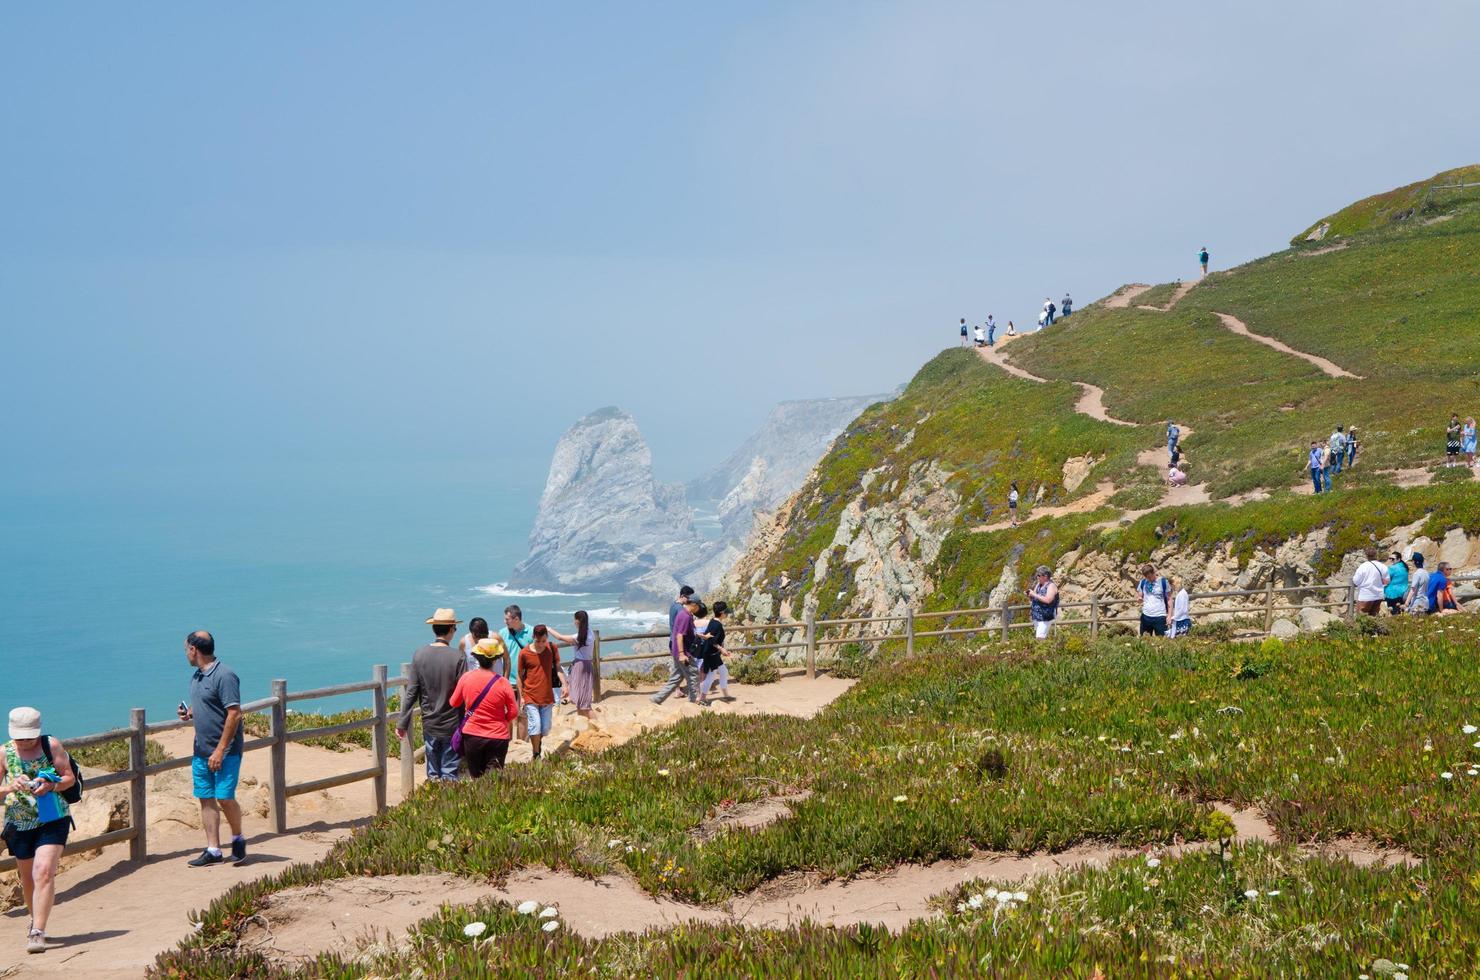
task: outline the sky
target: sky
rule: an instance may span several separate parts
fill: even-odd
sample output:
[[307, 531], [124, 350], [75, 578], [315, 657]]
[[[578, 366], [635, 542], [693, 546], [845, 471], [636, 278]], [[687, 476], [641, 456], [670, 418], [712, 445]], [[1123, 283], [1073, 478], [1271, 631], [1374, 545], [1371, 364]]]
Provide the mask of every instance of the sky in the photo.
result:
[[888, 391], [955, 338], [957, 318], [1029, 321], [1046, 294], [1085, 303], [1128, 281], [1160, 282], [1195, 274], [1195, 251], [1206, 243], [1218, 268], [1274, 251], [1310, 222], [1354, 199], [1480, 159], [1465, 99], [1480, 88], [1480, 5], [1439, 0], [1412, 9], [1371, 2], [1119, 3], [872, 3], [410, 4], [324, 1], [307, 4], [8, 4], [0, 14], [0, 183], [5, 189], [0, 224], [0, 463], [8, 480], [37, 485], [315, 467], [399, 478], [458, 467], [539, 484], [557, 436], [584, 412], [615, 403], [637, 416], [664, 479], [690, 479], [728, 454], [778, 400]]

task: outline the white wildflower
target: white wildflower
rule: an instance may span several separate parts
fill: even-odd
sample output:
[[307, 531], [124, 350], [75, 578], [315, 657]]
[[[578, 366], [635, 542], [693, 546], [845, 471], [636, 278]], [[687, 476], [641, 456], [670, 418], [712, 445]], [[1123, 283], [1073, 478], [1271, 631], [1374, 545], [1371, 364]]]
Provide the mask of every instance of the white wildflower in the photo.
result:
[[1026, 902], [1028, 899], [1028, 894], [1024, 891], [1020, 891], [1013, 894], [1013, 899], [1018, 902]]
[[608, 848], [615, 848], [622, 845], [622, 841], [618, 839], [612, 839], [608, 841]]
[[957, 911], [964, 914], [967, 910], [968, 907], [966, 903], [962, 902], [963, 903], [957, 903], [956, 908]]
[[1445, 771], [1440, 774], [1440, 778], [1447, 780], [1453, 780], [1453, 773], [1449, 771]]
[[1265, 895], [1272, 897], [1276, 897], [1281, 894], [1280, 890], [1277, 889], [1273, 890], [1268, 890]]
[[985, 893], [985, 898], [989, 899], [993, 899], [998, 895], [998, 890], [994, 887], [989, 887]]
[[1145, 861], [1148, 868], [1157, 868], [1161, 863], [1160, 859], [1153, 856], [1148, 856]]
[[901, 794], [893, 797], [893, 803], [903, 803], [908, 801], [908, 796]]
[[1108, 736], [1104, 734], [1098, 735], [1097, 741], [1102, 742], [1107, 740]]
[[548, 932], [552, 932], [559, 928], [559, 924], [558, 920], [551, 920], [544, 923], [542, 927], [543, 931]]
[[1470, 724], [1464, 724], [1461, 731], [1465, 734], [1473, 734], [1480, 730], [1476, 725]]
[[1012, 893], [1004, 891], [997, 893], [995, 900], [1000, 905], [1004, 905], [1012, 901], [1013, 897]]
[[464, 926], [463, 934], [470, 938], [475, 938], [481, 935], [486, 931], [487, 927], [486, 923], [480, 921], [475, 921]]
[[1248, 889], [1244, 894], [1246, 898], [1251, 900], [1259, 898], [1259, 893], [1257, 889]]
[[666, 777], [670, 775], [670, 771], [668, 769], [665, 768], [657, 770], [657, 775], [662, 777]]
[[540, 918], [548, 919], [557, 917], [559, 913], [555, 907], [551, 906], [543, 909], [540, 913]]
[[984, 903], [984, 896], [981, 894], [975, 894], [970, 897], [968, 901], [969, 906], [973, 909], [980, 909]]
[[533, 900], [526, 900], [516, 907], [517, 913], [523, 915], [532, 915], [539, 909], [539, 903]]

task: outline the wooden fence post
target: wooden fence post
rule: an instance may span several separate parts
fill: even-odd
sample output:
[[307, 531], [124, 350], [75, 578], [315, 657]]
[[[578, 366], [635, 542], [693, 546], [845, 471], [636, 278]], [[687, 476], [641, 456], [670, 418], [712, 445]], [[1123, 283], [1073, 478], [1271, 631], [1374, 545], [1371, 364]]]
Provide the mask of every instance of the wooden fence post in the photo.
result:
[[1005, 598], [1000, 614], [1001, 622], [1001, 638], [1005, 643], [1009, 636], [1009, 622], [1010, 606], [1011, 598]]
[[276, 699], [271, 710], [271, 736], [273, 741], [270, 747], [271, 829], [276, 835], [286, 831], [287, 782], [286, 769], [287, 727], [286, 715], [287, 709], [287, 680], [275, 678], [272, 682], [272, 696]]
[[[400, 738], [400, 773], [402, 800], [409, 799], [415, 788], [415, 767], [414, 750], [412, 746], [412, 726], [414, 718], [408, 722], [405, 735]], [[409, 687], [402, 685], [402, 716], [412, 718], [409, 709], [415, 709], [407, 700]], [[402, 677], [410, 679], [411, 663], [402, 663], [401, 668]]]
[[915, 630], [914, 613], [912, 608], [907, 608], [905, 622], [905, 652], [906, 658], [913, 657], [914, 653]]
[[1356, 596], [1356, 590], [1354, 585], [1348, 585], [1347, 618], [1348, 622], [1355, 624], [1357, 614], [1355, 594]]
[[372, 732], [372, 742], [376, 771], [373, 781], [376, 812], [383, 813], [387, 808], [388, 772], [388, 730], [387, 687], [388, 671], [386, 665], [374, 665], [373, 670], [373, 679], [376, 685], [373, 691], [373, 707], [375, 722]]
[[1265, 612], [1264, 632], [1267, 634], [1271, 632], [1274, 618], [1274, 584], [1272, 575], [1266, 591], [1264, 614]]
[[815, 679], [816, 673], [817, 635], [817, 629], [815, 619], [815, 613], [808, 613], [805, 619], [806, 661], [806, 670], [808, 679]]
[[1097, 594], [1092, 594], [1090, 600], [1090, 636], [1092, 640], [1097, 639], [1099, 632], [1099, 600]]
[[592, 675], [592, 696], [594, 702], [602, 698], [602, 682], [600, 649], [601, 645], [601, 635], [600, 630], [592, 630], [592, 659], [591, 663]]
[[132, 775], [130, 782], [130, 819], [135, 835], [130, 842], [130, 861], [143, 862], [147, 856], [147, 795], [144, 769], [147, 763], [146, 712], [144, 708], [133, 708], [131, 712], [131, 732], [129, 744], [129, 764]]

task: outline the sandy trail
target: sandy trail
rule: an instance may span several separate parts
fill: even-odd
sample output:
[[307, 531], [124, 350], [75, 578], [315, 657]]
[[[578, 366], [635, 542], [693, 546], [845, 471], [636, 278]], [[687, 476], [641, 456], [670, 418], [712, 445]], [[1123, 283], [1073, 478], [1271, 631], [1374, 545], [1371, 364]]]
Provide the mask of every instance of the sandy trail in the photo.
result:
[[[899, 932], [916, 920], [938, 917], [937, 897], [967, 882], [1025, 883], [1072, 868], [1103, 867], [1117, 859], [1154, 853], [1170, 859], [1214, 848], [1217, 844], [1198, 843], [1130, 848], [1087, 842], [1057, 853], [1038, 852], [1028, 855], [982, 852], [967, 859], [904, 865], [882, 872], [825, 881], [804, 872], [776, 880], [717, 907], [703, 907], [648, 894], [623, 874], [607, 874], [593, 880], [542, 867], [520, 870], [498, 888], [477, 880], [435, 875], [339, 880], [277, 893], [244, 933], [243, 943], [287, 962], [300, 962], [327, 950], [350, 953], [372, 938], [396, 941], [415, 923], [433, 914], [449, 894], [465, 905], [490, 896], [514, 906], [526, 900], [557, 909], [562, 927], [592, 939], [690, 923], [782, 927], [805, 920], [836, 927], [872, 923]], [[1418, 859], [1404, 851], [1381, 848], [1357, 839], [1302, 847], [1305, 852], [1364, 865], [1417, 865]], [[1213, 804], [1233, 820], [1237, 841], [1279, 842], [1272, 824], [1257, 810]]]
[[[1030, 509], [1025, 517], [1019, 520], [1019, 526], [1036, 520], [1090, 512], [1104, 505], [1117, 489], [1110, 480], [1100, 482], [1092, 493], [1061, 506], [1036, 506]], [[978, 525], [971, 529], [973, 533], [984, 533], [1012, 528], [1011, 520], [984, 525]]]
[[[1075, 411], [1100, 421], [1118, 425], [1134, 427], [1137, 423], [1110, 416], [1103, 405], [1104, 391], [1097, 386], [1085, 382], [1073, 381], [1081, 390], [1081, 394], [1075, 405]], [[1026, 334], [1018, 334], [1010, 337], [999, 338], [995, 346], [977, 348], [981, 357], [1012, 375], [1027, 380], [1039, 383], [1050, 383], [1048, 379], [1033, 374], [1011, 363], [1002, 349], [1011, 341]]]
[[1125, 285], [1103, 301], [1106, 308], [1117, 309], [1123, 309], [1128, 308], [1131, 302], [1137, 297], [1152, 288], [1149, 284], [1134, 283]]
[[1252, 332], [1244, 323], [1234, 316], [1223, 313], [1215, 313], [1228, 330], [1279, 351], [1302, 359], [1315, 366], [1330, 377], [1363, 380], [1362, 376], [1351, 373], [1322, 357], [1297, 350], [1276, 339]]
[[1137, 309], [1161, 312], [1169, 312], [1202, 280], [1193, 280], [1180, 283], [1165, 306], [1158, 306], [1146, 304], [1138, 305]]

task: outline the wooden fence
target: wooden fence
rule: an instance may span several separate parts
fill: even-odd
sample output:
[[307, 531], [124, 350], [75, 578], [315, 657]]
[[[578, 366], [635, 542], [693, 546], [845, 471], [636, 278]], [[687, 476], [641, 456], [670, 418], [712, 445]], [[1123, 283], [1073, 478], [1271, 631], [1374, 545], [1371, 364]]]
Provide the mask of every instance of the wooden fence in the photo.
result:
[[[270, 734], [244, 740], [243, 751], [270, 750], [270, 825], [274, 834], [286, 831], [288, 798], [364, 780], [372, 780], [376, 813], [386, 810], [390, 722], [387, 705], [391, 688], [405, 687], [411, 664], [403, 664], [400, 677], [388, 677], [386, 665], [374, 666], [371, 680], [291, 692], [283, 679], [272, 681], [271, 696], [242, 704], [242, 715], [270, 711]], [[997, 632], [1005, 641], [1011, 630], [1032, 628], [1029, 620], [1013, 621], [1030, 606], [1010, 603], [1001, 606], [939, 611], [908, 611], [895, 615], [726, 626], [727, 634], [750, 636], [774, 634], [775, 640], [727, 647], [733, 653], [753, 654], [777, 649], [804, 649], [807, 678], [815, 678], [819, 649], [847, 644], [902, 641], [904, 656], [914, 655], [916, 640]], [[191, 756], [146, 763], [147, 736], [192, 725], [177, 719], [149, 723], [143, 708], [134, 708], [129, 726], [66, 739], [69, 749], [128, 739], [130, 760], [127, 769], [88, 778], [87, 791], [125, 783], [130, 785], [129, 826], [67, 844], [68, 854], [128, 841], [131, 860], [143, 861], [148, 853], [146, 780], [153, 775], [192, 765]], [[1255, 617], [1261, 634], [1270, 633], [1277, 614], [1309, 608], [1340, 609], [1347, 622], [1356, 620], [1355, 588], [1350, 585], [1309, 585], [1276, 588], [1272, 582], [1264, 589], [1190, 593], [1191, 602], [1258, 597], [1255, 603], [1200, 610], [1198, 616]], [[287, 747], [288, 743], [370, 729], [374, 762], [368, 767], [300, 783], [288, 782]], [[373, 698], [371, 716], [339, 724], [289, 731], [288, 704], [369, 691]], [[1086, 628], [1092, 638], [1111, 623], [1138, 624], [1139, 612], [1119, 613], [1122, 608], [1136, 609], [1136, 599], [1092, 596], [1086, 601], [1061, 603], [1055, 628]], [[653, 632], [607, 636], [593, 629], [593, 695], [602, 697], [602, 665], [663, 659], [667, 653], [639, 653], [602, 656], [602, 643], [669, 638], [667, 633]], [[400, 742], [400, 782], [404, 797], [413, 792], [417, 750], [408, 731]], [[1307, 598], [1319, 593], [1343, 596], [1318, 602], [1278, 600], [1292, 595]], [[0, 859], [0, 872], [15, 867], [14, 858]], [[1480, 575], [1454, 576], [1454, 582], [1480, 580]], [[882, 627], [884, 632], [865, 632], [866, 627]], [[918, 629], [939, 622], [938, 628]], [[968, 625], [951, 625], [964, 619]]]

